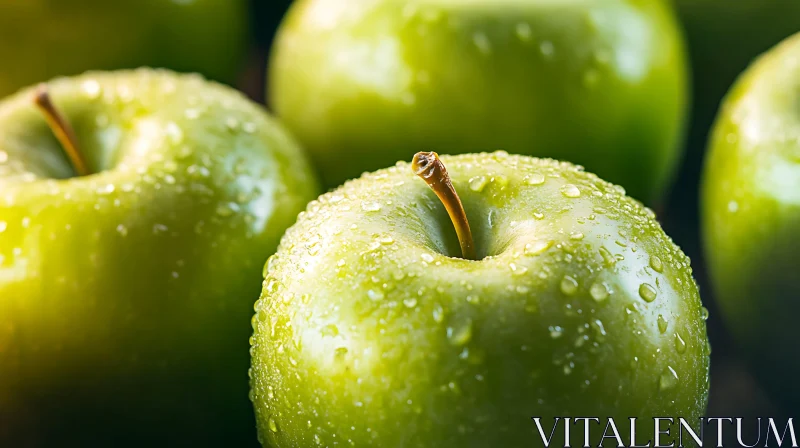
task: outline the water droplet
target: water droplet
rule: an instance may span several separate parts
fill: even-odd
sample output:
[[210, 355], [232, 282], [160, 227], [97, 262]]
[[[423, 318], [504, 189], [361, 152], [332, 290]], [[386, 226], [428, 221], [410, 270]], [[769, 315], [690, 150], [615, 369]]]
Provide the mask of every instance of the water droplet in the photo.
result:
[[0, 221], [0, 233], [2, 233], [6, 231], [7, 227], [7, 223], [4, 221]]
[[528, 176], [527, 176], [525, 180], [528, 185], [540, 185], [544, 183], [545, 181], [545, 176], [539, 173], [535, 173]]
[[563, 328], [559, 326], [549, 326], [548, 329], [550, 333], [550, 338], [555, 339], [560, 338], [563, 334]]
[[707, 320], [709, 317], [709, 312], [707, 308], [703, 306], [700, 311], [700, 316], [702, 320]]
[[434, 257], [430, 254], [426, 253], [422, 253], [420, 257], [424, 262], [431, 263], [434, 261]]
[[675, 345], [676, 351], [680, 354], [682, 354], [686, 352], [687, 344], [677, 331], [676, 330], [675, 337]]
[[469, 186], [470, 190], [477, 192], [481, 192], [488, 183], [488, 179], [484, 176], [474, 176], [469, 181]]
[[337, 262], [337, 266], [340, 267], [342, 267], [346, 265], [346, 261], [343, 259], [339, 259]]
[[651, 268], [655, 271], [659, 273], [663, 273], [663, 264], [661, 260], [661, 259], [654, 255], [650, 257], [650, 260], [649, 264]]
[[487, 36], [483, 32], [478, 32], [473, 35], [473, 42], [480, 52], [484, 54], [488, 54], [492, 52], [491, 44]]
[[668, 323], [660, 313], [657, 318], [657, 322], [658, 328], [660, 333], [663, 334], [667, 331]]
[[575, 240], [581, 240], [584, 238], [584, 234], [581, 232], [580, 232], [574, 231], [576, 232], [571, 232], [570, 237], [570, 239]]
[[268, 419], [268, 426], [271, 432], [276, 433], [277, 433], [279, 429], [276, 421], [271, 415]]
[[515, 30], [516, 35], [521, 41], [526, 42], [530, 41], [532, 36], [532, 32], [531, 28], [529, 24], [524, 22], [521, 22], [516, 25]]
[[601, 302], [607, 299], [610, 294], [609, 288], [605, 283], [600, 281], [596, 281], [590, 288], [590, 294], [593, 299], [598, 302]]
[[678, 376], [675, 370], [671, 366], [667, 366], [662, 373], [659, 380], [659, 389], [662, 391], [673, 388], [677, 385], [678, 381]]
[[550, 57], [554, 54], [554, 46], [552, 42], [546, 40], [541, 42], [539, 47], [540, 51], [544, 56], [549, 58]]
[[509, 263], [509, 267], [512, 271], [512, 275], [517, 276], [521, 276], [525, 274], [528, 270], [527, 267], [518, 265], [517, 264], [512, 262], [513, 263]]
[[408, 308], [412, 308], [416, 307], [417, 303], [417, 299], [413, 298], [408, 298], [403, 300], [404, 305]]
[[368, 296], [371, 300], [378, 301], [382, 300], [386, 297], [385, 296], [383, 292], [371, 289], [366, 292]]
[[459, 346], [467, 344], [471, 340], [473, 331], [471, 318], [466, 320], [466, 321], [458, 325], [452, 327], [448, 327], [446, 331], [447, 333], [447, 338], [450, 340], [451, 344]]
[[571, 198], [575, 198], [580, 197], [581, 193], [579, 188], [573, 184], [565, 184], [561, 189], [562, 194], [566, 197]]
[[642, 283], [639, 288], [639, 294], [641, 298], [645, 301], [649, 303], [654, 301], [657, 296], [657, 292], [650, 284], [646, 283]]
[[124, 237], [128, 235], [128, 230], [126, 226], [122, 224], [119, 224], [116, 228], [116, 230], [120, 235]]
[[433, 318], [435, 322], [440, 323], [443, 321], [444, 317], [444, 311], [442, 307], [438, 304], [437, 303], [434, 307], [432, 314]]
[[229, 131], [234, 132], [239, 129], [239, 122], [236, 118], [232, 117], [228, 117], [225, 122], [225, 125]]
[[735, 213], [739, 210], [739, 205], [737, 201], [733, 200], [732, 200], [728, 202], [727, 208], [730, 213]]
[[529, 243], [524, 246], [524, 254], [530, 256], [535, 256], [539, 255], [543, 253], [553, 245], [553, 241], [546, 241], [538, 240], [531, 243]]
[[380, 211], [382, 207], [380, 203], [372, 201], [362, 201], [361, 206], [362, 210], [368, 212], [375, 212]]
[[599, 252], [604, 261], [604, 264], [608, 267], [612, 266], [616, 263], [616, 259], [610, 251], [604, 247], [599, 248]]
[[578, 282], [572, 277], [566, 274], [562, 279], [560, 286], [561, 291], [566, 295], [572, 295], [576, 293], [578, 289]]

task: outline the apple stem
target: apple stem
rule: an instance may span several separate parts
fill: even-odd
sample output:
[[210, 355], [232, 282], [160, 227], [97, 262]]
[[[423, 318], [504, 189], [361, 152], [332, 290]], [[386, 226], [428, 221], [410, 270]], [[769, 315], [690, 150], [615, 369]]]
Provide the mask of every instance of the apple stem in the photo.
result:
[[53, 133], [62, 146], [65, 152], [69, 158], [76, 172], [79, 176], [83, 176], [91, 174], [89, 170], [85, 159], [77, 146], [77, 140], [73, 129], [70, 124], [54, 105], [50, 97], [47, 86], [41, 83], [35, 91], [34, 102], [43, 114], [45, 119]]
[[471, 260], [477, 259], [472, 235], [468, 220], [461, 201], [453, 185], [446, 169], [438, 154], [434, 152], [418, 152], [414, 157], [411, 164], [413, 172], [423, 179], [438, 197], [445, 207], [455, 228], [462, 252], [463, 258]]

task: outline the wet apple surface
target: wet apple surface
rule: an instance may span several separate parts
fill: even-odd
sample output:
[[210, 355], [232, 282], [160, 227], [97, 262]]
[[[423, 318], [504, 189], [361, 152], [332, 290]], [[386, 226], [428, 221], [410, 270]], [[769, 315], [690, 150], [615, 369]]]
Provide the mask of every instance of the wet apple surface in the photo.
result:
[[406, 162], [356, 179], [312, 202], [289, 231], [265, 268], [264, 288], [253, 319], [251, 386], [262, 444], [278, 447], [345, 444], [376, 446], [519, 446], [539, 441], [531, 416], [550, 423], [555, 416], [612, 416], [625, 423], [630, 416], [700, 417], [705, 410], [708, 388], [709, 349], [702, 306], [687, 258], [662, 231], [650, 210], [626, 196], [622, 189], [566, 163], [501, 153], [442, 157], [471, 225], [477, 260], [462, 259], [462, 247], [444, 205]]

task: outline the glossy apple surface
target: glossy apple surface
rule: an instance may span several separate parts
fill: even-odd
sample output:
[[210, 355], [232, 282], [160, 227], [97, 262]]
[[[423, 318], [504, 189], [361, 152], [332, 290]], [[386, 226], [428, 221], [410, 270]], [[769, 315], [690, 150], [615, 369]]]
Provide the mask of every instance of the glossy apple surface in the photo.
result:
[[800, 2], [793, 0], [672, 0], [686, 32], [692, 69], [693, 104], [685, 159], [678, 173], [665, 215], [665, 227], [678, 244], [696, 261], [701, 254], [701, 243], [699, 239], [699, 189], [705, 151], [708, 144], [710, 132], [724, 95], [731, 87], [736, 79], [758, 55], [766, 51], [788, 36], [800, 31]]
[[625, 187], [633, 197], [655, 202], [666, 188], [679, 158], [683, 119], [687, 103], [686, 66], [683, 41], [670, 8], [660, 0], [570, 1], [534, 0], [418, 0], [407, 2], [384, 0], [302, 0], [294, 3], [278, 34], [270, 67], [270, 100], [276, 112], [310, 152], [325, 185], [334, 186], [347, 179], [410, 158], [416, 151], [473, 152], [490, 149], [569, 160]]
[[[497, 153], [443, 157], [471, 224], [480, 261], [462, 260], [452, 225], [441, 203], [405, 163], [361, 177], [313, 201], [283, 238], [279, 250], [267, 263], [263, 292], [253, 320], [251, 384], [262, 445], [278, 448], [321, 445], [448, 447], [535, 446], [540, 439], [531, 417], [538, 416], [551, 423], [554, 416], [613, 416], [626, 425], [629, 417], [680, 416], [693, 419], [702, 415], [707, 401], [709, 356], [704, 313], [687, 259], [663, 232], [650, 211], [625, 195], [622, 189], [566, 163]], [[653, 436], [642, 432], [636, 440]]]
[[49, 82], [51, 97], [74, 127], [78, 142], [94, 175], [78, 177], [33, 101], [33, 91], [26, 90], [0, 103], [0, 362], [0, 446], [247, 446], [256, 440], [247, 382], [249, 324], [264, 260], [277, 246], [280, 236], [318, 190], [303, 154], [285, 131], [258, 106], [231, 89], [193, 76], [143, 70], [89, 74]]
[[163, 67], [185, 72], [199, 72], [210, 78], [229, 83], [234, 82], [241, 69], [249, 38], [248, 7], [246, 0], [78, 0], [37, 1], [0, 0], [0, 59], [8, 69], [0, 73], [0, 98], [8, 95], [25, 86], [45, 81], [56, 76], [75, 75], [88, 70], [135, 68], [142, 66]]
[[786, 384], [800, 374], [800, 360], [795, 356], [796, 346], [794, 332], [796, 317], [800, 311], [797, 267], [800, 262], [800, 120], [800, 33], [761, 56], [737, 82], [726, 98], [714, 128], [703, 178], [702, 212], [705, 249], [717, 301], [727, 325], [767, 389], [790, 410], [800, 405], [800, 393]]

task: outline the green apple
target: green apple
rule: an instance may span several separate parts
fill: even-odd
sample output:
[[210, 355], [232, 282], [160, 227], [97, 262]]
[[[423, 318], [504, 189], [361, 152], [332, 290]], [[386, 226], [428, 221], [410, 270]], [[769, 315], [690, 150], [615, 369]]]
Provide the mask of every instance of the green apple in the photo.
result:
[[750, 63], [753, 59], [793, 33], [800, 31], [800, 1], [794, 0], [672, 0], [686, 32], [692, 68], [694, 99], [691, 124], [688, 134], [688, 150], [665, 215], [670, 233], [691, 256], [699, 255], [701, 244], [698, 237], [698, 194], [705, 150], [709, 138], [709, 134], [722, 99], [737, 77]]
[[48, 86], [52, 102], [73, 130], [73, 141], [88, 166], [88, 175], [77, 176], [79, 163], [71, 164], [34, 101], [34, 90], [24, 90], [0, 103], [0, 376], [0, 446], [244, 446], [255, 443], [255, 426], [247, 393], [249, 321], [264, 260], [276, 247], [280, 236], [318, 191], [310, 166], [294, 141], [263, 109], [233, 90], [192, 75], [178, 75], [164, 71], [138, 70], [84, 75], [52, 81]]
[[[444, 206], [405, 163], [361, 177], [313, 201], [283, 237], [278, 251], [267, 263], [262, 293], [253, 320], [251, 387], [261, 442], [277, 448], [321, 445], [448, 447], [534, 446], [540, 438], [531, 417], [598, 416], [628, 424], [628, 417], [677, 416], [696, 418], [703, 414], [707, 400], [709, 355], [703, 309], [687, 258], [662, 231], [650, 210], [625, 195], [623, 189], [567, 163], [499, 153], [443, 157], [469, 220], [478, 260], [462, 259], [459, 242]], [[648, 435], [640, 432], [637, 441], [646, 441]]]
[[0, 98], [25, 86], [57, 76], [78, 74], [87, 70], [131, 68], [142, 66], [164, 67], [186, 72], [200, 72], [209, 77], [228, 83], [233, 82], [241, 69], [248, 42], [248, 5], [246, 0], [62, 0], [54, 1], [29, 0], [0, 0], [0, 59], [8, 68], [0, 74]]
[[683, 116], [687, 103], [687, 72], [683, 42], [671, 9], [660, 0], [568, 1], [538, 0], [411, 0], [301, 0], [294, 3], [278, 34], [270, 68], [270, 99], [275, 111], [311, 153], [324, 184], [331, 187], [364, 172], [388, 166], [400, 159], [409, 159], [416, 151], [471, 152], [492, 149], [569, 160], [624, 186], [635, 198], [654, 202], [663, 192], [680, 157]]
[[728, 94], [715, 124], [704, 171], [702, 202], [703, 234], [711, 279], [720, 309], [727, 325], [767, 389], [778, 399], [795, 410], [800, 403], [800, 392], [785, 384], [800, 375], [800, 359], [792, 354], [796, 351], [795, 334], [796, 317], [800, 311], [800, 285], [797, 279], [797, 267], [800, 262], [800, 120], [800, 34], [796, 34], [757, 60], [742, 76]]

